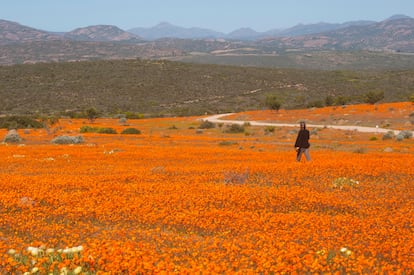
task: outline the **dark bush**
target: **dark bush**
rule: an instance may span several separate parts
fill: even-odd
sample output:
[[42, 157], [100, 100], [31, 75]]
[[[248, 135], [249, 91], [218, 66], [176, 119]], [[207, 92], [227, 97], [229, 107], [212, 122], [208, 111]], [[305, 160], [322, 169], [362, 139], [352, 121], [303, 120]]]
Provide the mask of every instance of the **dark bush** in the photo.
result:
[[85, 126], [82, 126], [80, 129], [80, 133], [96, 133], [100, 130], [99, 129], [98, 127]]
[[115, 134], [117, 133], [115, 129], [108, 127], [104, 128], [99, 128], [97, 132], [97, 133], [104, 134]]
[[215, 124], [214, 123], [207, 120], [204, 120], [200, 125], [198, 128], [201, 129], [208, 129], [215, 128]]
[[40, 122], [36, 120], [26, 116], [7, 116], [5, 117], [0, 117], [0, 128], [13, 129], [38, 128], [43, 128], [43, 124]]
[[141, 134], [141, 131], [135, 128], [127, 128], [123, 130], [122, 130], [121, 134]]
[[109, 134], [115, 134], [117, 133], [115, 129], [111, 128], [103, 128], [87, 126], [82, 126], [80, 129], [80, 133], [92, 133]]
[[246, 130], [245, 129], [243, 125], [236, 124], [232, 124], [228, 126], [227, 126], [225, 130], [226, 133], [242, 133]]
[[365, 99], [365, 102], [370, 104], [374, 104], [383, 99], [384, 99], [384, 92], [382, 91], [370, 91], [364, 95]]

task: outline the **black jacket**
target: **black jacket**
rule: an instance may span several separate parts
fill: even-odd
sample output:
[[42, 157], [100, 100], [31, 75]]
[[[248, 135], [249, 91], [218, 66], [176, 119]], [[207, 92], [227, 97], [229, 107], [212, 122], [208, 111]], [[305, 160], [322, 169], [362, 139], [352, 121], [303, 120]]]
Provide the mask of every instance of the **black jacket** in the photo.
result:
[[309, 142], [310, 134], [308, 130], [306, 129], [301, 129], [298, 134], [295, 144], [295, 147], [304, 148], [309, 148], [310, 146]]

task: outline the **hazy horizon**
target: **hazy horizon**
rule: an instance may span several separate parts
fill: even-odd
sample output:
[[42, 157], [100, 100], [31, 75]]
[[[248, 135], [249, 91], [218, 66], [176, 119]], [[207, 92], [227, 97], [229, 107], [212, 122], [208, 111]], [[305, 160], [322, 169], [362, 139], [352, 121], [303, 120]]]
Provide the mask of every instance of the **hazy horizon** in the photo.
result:
[[206, 2], [196, 2], [188, 0], [165, 1], [159, 0], [150, 1], [132, 0], [74, 0], [70, 1], [44, 0], [39, 1], [25, 0], [4, 0], [0, 12], [0, 19], [12, 21], [41, 30], [59, 32], [71, 31], [77, 28], [95, 25], [114, 25], [124, 30], [128, 30], [139, 27], [147, 28], [152, 27], [164, 22], [177, 26], [187, 28], [194, 27], [213, 30], [219, 32], [228, 33], [241, 28], [250, 28], [258, 32], [262, 32], [274, 29], [285, 29], [300, 24], [333, 23], [341, 23], [360, 20], [381, 21], [400, 13], [414, 18], [414, 1], [410, 0], [379, 1], [369, 0], [364, 1], [350, 0], [346, 1], [328, 0], [317, 0], [313, 1], [301, 0], [286, 1], [270, 0], [264, 0], [255, 2], [235, 0], [222, 1], [214, 0]]

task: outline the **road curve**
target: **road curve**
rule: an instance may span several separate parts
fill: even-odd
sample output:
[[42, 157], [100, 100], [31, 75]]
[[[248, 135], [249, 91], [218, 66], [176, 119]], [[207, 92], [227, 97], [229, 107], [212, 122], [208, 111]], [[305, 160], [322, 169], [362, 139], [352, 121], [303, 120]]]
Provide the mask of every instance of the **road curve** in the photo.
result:
[[[215, 123], [233, 124], [237, 124], [241, 125], [245, 123], [249, 123], [250, 125], [257, 126], [265, 126], [288, 127], [298, 127], [298, 124], [279, 123], [265, 122], [251, 121], [227, 120], [222, 118], [233, 114], [235, 113], [227, 113], [225, 114], [220, 114], [206, 117], [201, 119], [203, 121], [209, 121]], [[307, 124], [308, 127], [313, 128], [328, 128], [342, 130], [347, 130], [363, 132], [370, 133], [386, 133], [392, 131], [396, 135], [401, 132], [399, 130], [395, 130], [376, 127], [355, 126], [343, 125], [325, 125], [311, 124]], [[414, 131], [412, 131], [412, 132], [414, 136]]]

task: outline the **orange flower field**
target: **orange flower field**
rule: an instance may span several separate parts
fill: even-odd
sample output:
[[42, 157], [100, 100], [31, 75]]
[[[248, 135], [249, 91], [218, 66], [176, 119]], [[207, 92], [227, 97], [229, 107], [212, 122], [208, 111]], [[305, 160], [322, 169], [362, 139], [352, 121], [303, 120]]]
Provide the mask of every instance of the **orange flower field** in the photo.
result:
[[[293, 128], [276, 128], [270, 133], [263, 127], [246, 126], [245, 133], [233, 134], [224, 132], [225, 125], [199, 131], [199, 117], [128, 120], [126, 125], [120, 124], [118, 119], [98, 119], [94, 121], [61, 119], [51, 135], [43, 129], [17, 130], [24, 140], [18, 144], [0, 144], [0, 274], [100, 274], [272, 274], [414, 274], [414, 139], [384, 140], [380, 134], [328, 129], [311, 129], [311, 162], [296, 162], [293, 145], [296, 135]], [[58, 135], [83, 136], [84, 143], [72, 145], [59, 145], [49, 142]], [[79, 129], [84, 125], [115, 128], [117, 134], [79, 133]], [[138, 128], [143, 133], [135, 135], [118, 134], [128, 127]], [[290, 111], [292, 124], [307, 113], [303, 111]], [[267, 111], [255, 112], [256, 117], [264, 117]], [[398, 109], [387, 106], [386, 110], [396, 113]], [[0, 136], [4, 137], [8, 130], [0, 129]], [[413, 105], [406, 105], [410, 113], [414, 112]], [[322, 108], [319, 116], [329, 116]], [[394, 125], [409, 125], [393, 120]], [[400, 121], [408, 120], [404, 112]], [[355, 115], [365, 114], [365, 109]]]

